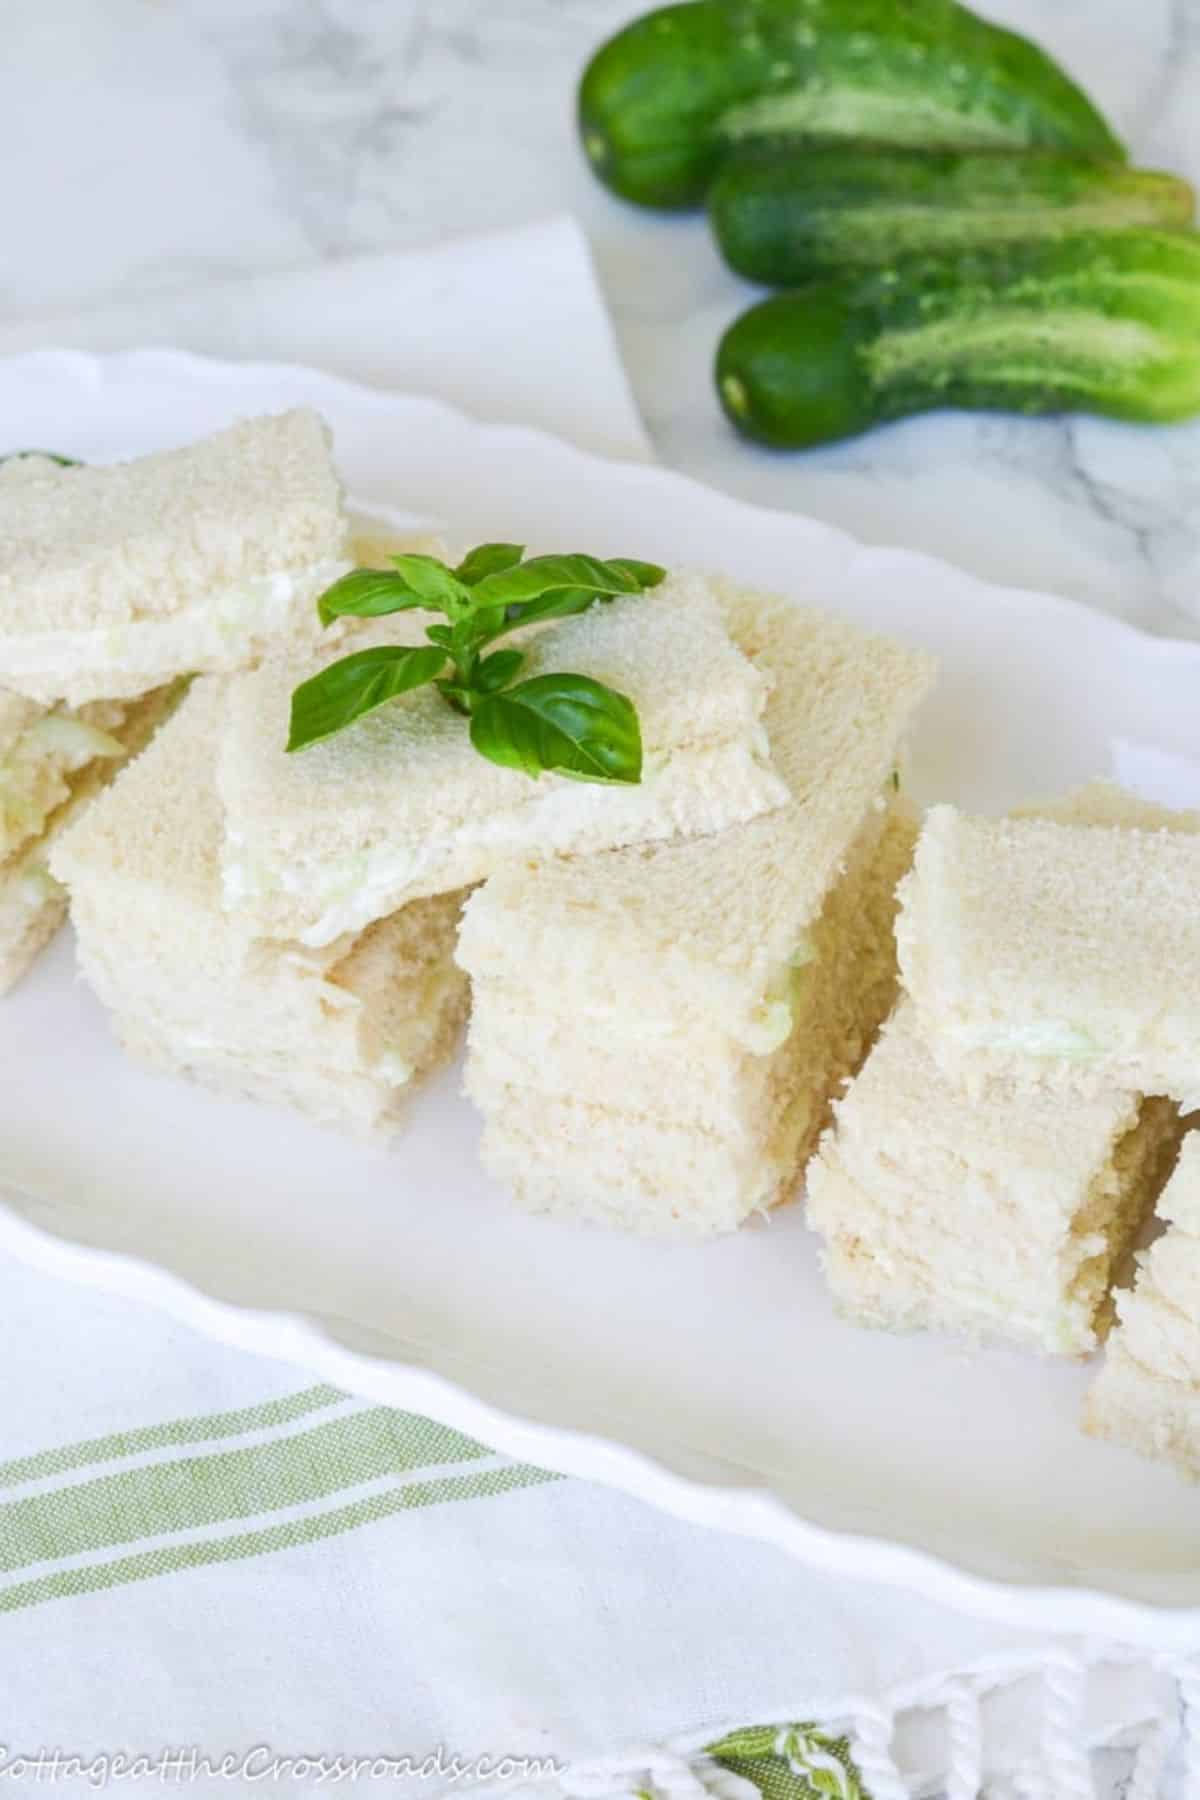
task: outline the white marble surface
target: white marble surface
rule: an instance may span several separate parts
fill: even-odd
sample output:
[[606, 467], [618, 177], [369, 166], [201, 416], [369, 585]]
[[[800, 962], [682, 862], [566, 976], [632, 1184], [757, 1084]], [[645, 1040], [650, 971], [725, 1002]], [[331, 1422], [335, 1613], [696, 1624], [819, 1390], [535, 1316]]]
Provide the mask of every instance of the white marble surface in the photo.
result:
[[[571, 208], [589, 231], [646, 421], [664, 459], [728, 490], [832, 520], [875, 542], [903, 543], [951, 557], [994, 579], [1064, 591], [1159, 631], [1200, 634], [1200, 425], [1150, 431], [1100, 423], [938, 417], [912, 422], [834, 450], [781, 458], [737, 443], [717, 410], [708, 370], [719, 331], [753, 293], [723, 271], [701, 220], [639, 213], [612, 200], [589, 179], [576, 149], [572, 123], [573, 83], [592, 46], [641, 7], [629, 0], [103, 0], [9, 0], [0, 84], [0, 321], [41, 314], [54, 341], [53, 313], [150, 290], [402, 245]], [[989, 13], [1034, 34], [1089, 86], [1143, 160], [1200, 178], [1200, 0], [990, 0]]]

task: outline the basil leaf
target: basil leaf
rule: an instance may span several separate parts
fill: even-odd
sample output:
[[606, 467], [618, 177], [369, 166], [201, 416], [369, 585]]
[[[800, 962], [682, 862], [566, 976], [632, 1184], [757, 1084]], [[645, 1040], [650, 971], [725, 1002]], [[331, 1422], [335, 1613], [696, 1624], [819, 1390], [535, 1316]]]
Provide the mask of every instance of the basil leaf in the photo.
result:
[[391, 561], [400, 575], [425, 606], [454, 615], [471, 599], [470, 591], [446, 564], [436, 558], [423, 554], [411, 553], [392, 557]]
[[626, 558], [618, 558], [609, 560], [609, 567], [629, 574], [640, 589], [652, 588], [660, 584], [666, 578], [667, 570], [659, 565]]
[[487, 575], [508, 569], [521, 562], [525, 546], [506, 543], [485, 543], [474, 548], [458, 566], [454, 573], [461, 582], [472, 585]]
[[585, 676], [551, 673], [531, 679], [480, 701], [472, 715], [470, 733], [473, 746], [489, 760], [535, 777], [543, 771], [554, 771], [588, 781], [635, 784], [641, 781], [642, 749], [638, 716], [629, 699]]
[[518, 566], [486, 577], [475, 586], [473, 592], [477, 604], [514, 604], [532, 601], [553, 590], [579, 588], [610, 594], [639, 592], [643, 584], [632, 571], [638, 565], [609, 563], [586, 555], [551, 555], [532, 558]]
[[321, 595], [318, 602], [319, 617], [325, 626], [341, 616], [377, 617], [408, 609], [422, 607], [426, 604], [400, 575], [387, 571], [363, 569], [350, 572], [341, 578]]
[[449, 651], [452, 647], [454, 642], [454, 630], [448, 625], [433, 625], [426, 628], [426, 638]]
[[509, 628], [504, 608], [499, 606], [490, 606], [480, 608], [467, 615], [457, 627], [456, 645], [469, 652], [476, 651]]
[[506, 649], [495, 652], [477, 665], [472, 684], [478, 694], [492, 694], [507, 686], [523, 665], [526, 659], [523, 653], [514, 649]]
[[10, 461], [32, 458], [42, 458], [64, 468], [84, 466], [80, 460], [60, 453], [36, 449], [24, 449], [0, 455], [0, 465]]
[[598, 594], [594, 589], [563, 588], [549, 592], [535, 600], [511, 604], [506, 610], [507, 624], [511, 626], [570, 616], [586, 612], [595, 603], [609, 600], [614, 596]]
[[360, 651], [335, 662], [296, 688], [293, 694], [288, 751], [296, 751], [333, 734], [398, 695], [433, 681], [446, 666], [445, 652], [435, 647], [380, 646]]

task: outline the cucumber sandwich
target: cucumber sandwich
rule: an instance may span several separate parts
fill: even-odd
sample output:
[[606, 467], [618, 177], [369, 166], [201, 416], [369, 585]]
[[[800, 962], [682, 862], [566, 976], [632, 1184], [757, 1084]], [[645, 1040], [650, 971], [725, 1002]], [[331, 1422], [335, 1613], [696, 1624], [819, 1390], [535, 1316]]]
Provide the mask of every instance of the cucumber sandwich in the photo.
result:
[[110, 466], [61, 468], [0, 486], [0, 685], [46, 705], [135, 698], [183, 674], [232, 670], [252, 663], [283, 640], [316, 636], [315, 597], [349, 567], [347, 524], [327, 430], [315, 413], [297, 411], [243, 422], [195, 445]]
[[452, 959], [460, 896], [423, 901], [320, 950], [257, 940], [221, 907], [221, 814], [214, 769], [226, 700], [219, 678], [198, 679], [151, 744], [63, 836], [50, 858], [54, 875], [68, 890], [83, 976], [113, 1016], [114, 1031], [125, 1050], [151, 1066], [191, 1077], [216, 1090], [289, 1106], [322, 1122], [362, 1133], [392, 1130], [414, 1081], [451, 1052], [465, 1012], [466, 983]]
[[[630, 701], [640, 721], [641, 779], [628, 785], [598, 785], [550, 771], [536, 776], [486, 759], [473, 744], [468, 722], [432, 683], [397, 695], [339, 731], [290, 754], [287, 744], [294, 697], [311, 693], [330, 665], [330, 655], [302, 651], [233, 678], [217, 777], [226, 812], [224, 886], [226, 903], [262, 934], [322, 946], [424, 895], [454, 891], [483, 879], [507, 861], [541, 861], [680, 835], [715, 832], [784, 803], [787, 787], [772, 767], [763, 719], [769, 682], [732, 642], [710, 586], [700, 578], [680, 574], [653, 588], [544, 625], [522, 641], [527, 686], [548, 671], [573, 670]], [[342, 644], [353, 677], [357, 656], [407, 645], [440, 663], [425, 641], [426, 613], [411, 610], [352, 625]]]
[[[1151, 1098], [1111, 1080], [1070, 1099], [1017, 1066], [990, 1085], [982, 1103], [960, 1079], [943, 1071], [921, 1028], [922, 1011], [907, 998], [902, 1000], [850, 1092], [840, 1101], [808, 1174], [807, 1222], [821, 1235], [824, 1273], [840, 1312], [856, 1323], [896, 1330], [941, 1329], [971, 1338], [1006, 1340], [1053, 1355], [1082, 1356], [1094, 1350], [1108, 1323], [1110, 1286], [1136, 1236], [1147, 1220], [1179, 1139], [1178, 1109], [1166, 1098]], [[1172, 814], [1099, 782], [1036, 812], [1069, 827], [1200, 832], [1200, 815]], [[1009, 952], [1000, 946], [1001, 961], [986, 973], [988, 992], [1010, 985]]]
[[470, 898], [458, 950], [474, 989], [466, 1085], [485, 1115], [484, 1160], [525, 1208], [653, 1236], [699, 1237], [727, 1231], [790, 1194], [825, 1117], [829, 1097], [857, 1065], [894, 996], [893, 893], [916, 835], [897, 771], [909, 725], [933, 678], [931, 659], [811, 610], [722, 584], [720, 596], [734, 639], [775, 679], [765, 719], [775, 762], [792, 795], [788, 805], [720, 835], [499, 872]]

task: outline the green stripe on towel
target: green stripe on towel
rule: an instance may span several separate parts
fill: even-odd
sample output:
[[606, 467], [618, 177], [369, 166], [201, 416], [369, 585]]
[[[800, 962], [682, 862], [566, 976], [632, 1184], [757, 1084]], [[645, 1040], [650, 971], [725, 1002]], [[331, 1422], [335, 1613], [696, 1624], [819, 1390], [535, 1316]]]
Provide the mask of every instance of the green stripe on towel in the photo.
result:
[[316, 1424], [306, 1431], [196, 1457], [163, 1461], [106, 1474], [0, 1504], [0, 1572], [174, 1532], [214, 1525], [320, 1500], [345, 1489], [389, 1475], [441, 1464], [473, 1460], [491, 1454], [472, 1440], [421, 1416], [372, 1406]]
[[48, 1575], [0, 1590], [0, 1612], [12, 1611], [48, 1600], [80, 1595], [178, 1571], [306, 1545], [369, 1524], [409, 1509], [497, 1495], [559, 1478], [553, 1474], [527, 1465], [516, 1465], [392, 1489], [332, 1511], [233, 1536], [161, 1549]]
[[158, 1448], [184, 1446], [289, 1423], [344, 1400], [345, 1396], [334, 1387], [316, 1386], [273, 1401], [235, 1411], [194, 1416], [128, 1432], [115, 1434], [55, 1448], [0, 1464], [0, 1488], [67, 1473], [96, 1464], [118, 1460]]

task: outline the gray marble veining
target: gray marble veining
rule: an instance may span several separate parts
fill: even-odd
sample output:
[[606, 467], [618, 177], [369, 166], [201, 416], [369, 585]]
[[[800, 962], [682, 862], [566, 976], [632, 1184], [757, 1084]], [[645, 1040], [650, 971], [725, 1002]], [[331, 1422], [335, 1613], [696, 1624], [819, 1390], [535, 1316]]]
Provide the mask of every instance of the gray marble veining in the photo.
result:
[[[572, 117], [574, 84], [590, 49], [641, 5], [625, 0], [104, 0], [11, 0], [0, 80], [0, 177], [6, 245], [0, 264], [0, 317], [66, 308], [167, 286], [421, 241], [570, 208], [589, 230], [647, 424], [664, 459], [732, 492], [829, 519], [876, 543], [901, 543], [950, 557], [997, 581], [1057, 589], [1159, 631], [1200, 633], [1200, 425], [1149, 431], [1087, 419], [1051, 421], [937, 415], [823, 452], [779, 457], [739, 444], [719, 415], [708, 374], [716, 337], [754, 292], [722, 269], [702, 220], [640, 213], [616, 203], [590, 180], [575, 146]], [[1200, 179], [1200, 0], [992, 0], [986, 11], [1034, 35], [1089, 86], [1144, 161]]]

